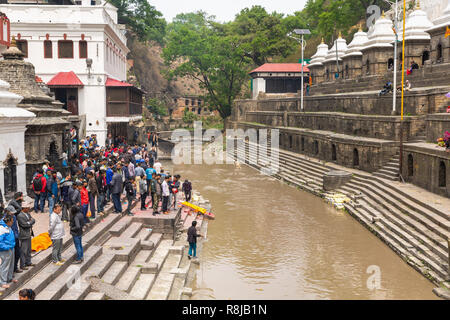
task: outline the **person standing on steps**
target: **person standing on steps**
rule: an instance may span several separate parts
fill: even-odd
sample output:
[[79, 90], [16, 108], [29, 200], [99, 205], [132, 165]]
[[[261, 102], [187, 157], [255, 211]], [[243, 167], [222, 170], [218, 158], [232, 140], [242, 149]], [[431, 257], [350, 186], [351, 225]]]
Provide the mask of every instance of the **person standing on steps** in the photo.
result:
[[192, 223], [191, 227], [189, 227], [187, 234], [188, 238], [187, 239], [189, 244], [189, 248], [188, 257], [190, 260], [192, 257], [196, 258], [196, 252], [197, 238], [199, 237], [203, 237], [199, 234], [197, 234], [197, 230], [196, 225], [197, 225], [197, 221], [194, 220]]
[[132, 177], [130, 176], [128, 180], [125, 183], [125, 189], [127, 201], [128, 203], [126, 211], [126, 214], [130, 216], [131, 216], [135, 215], [131, 212], [132, 202], [134, 199], [135, 195], [135, 191], [133, 186], [134, 182], [134, 177]]
[[64, 226], [60, 216], [62, 209], [61, 205], [58, 202], [54, 207], [52, 214], [50, 214], [49, 229], [49, 234], [52, 241], [52, 262], [59, 266], [64, 262], [61, 256], [63, 240], [65, 233]]
[[71, 199], [70, 197], [72, 193], [73, 187], [72, 189], [73, 184], [70, 173], [68, 173], [64, 181], [61, 186], [62, 211], [62, 221], [69, 221], [69, 216], [68, 212], [69, 212], [71, 205]]
[[139, 189], [141, 205], [141, 210], [144, 211], [146, 210], [146, 201], [148, 194], [148, 189], [146, 179], [143, 179], [143, 178], [139, 180]]
[[152, 192], [154, 192], [152, 195], [153, 215], [160, 214], [158, 210], [159, 203], [162, 198], [162, 192], [161, 181], [160, 183], [161, 176], [156, 174], [157, 173], [153, 173], [151, 183]]
[[1, 288], [8, 289], [11, 282], [17, 282], [17, 280], [13, 280], [14, 258], [15, 237], [12, 229], [11, 228], [13, 224], [13, 217], [9, 214], [5, 214], [2, 220], [0, 220], [0, 284]]
[[103, 168], [101, 168], [96, 179], [97, 188], [98, 192], [97, 203], [97, 211], [100, 215], [104, 215], [104, 207], [106, 199], [107, 188], [106, 177], [106, 170]]
[[191, 182], [190, 182], [186, 179], [182, 186], [182, 191], [184, 192], [185, 196], [185, 200], [186, 202], [190, 202], [191, 201], [192, 191], [192, 186]]
[[96, 197], [98, 201], [98, 189], [96, 180], [94, 174], [92, 171], [87, 174], [88, 182], [88, 186], [87, 190], [88, 190], [89, 203], [89, 207], [91, 214], [90, 220], [91, 219], [95, 219], [96, 207], [95, 203]]
[[32, 189], [35, 195], [34, 211], [37, 213], [40, 211], [42, 214], [44, 210], [45, 199], [46, 193], [46, 185], [47, 181], [43, 175], [43, 170], [38, 168], [36, 176], [33, 178], [32, 183]]
[[84, 256], [82, 242], [82, 238], [84, 226], [85, 225], [84, 221], [84, 217], [80, 210], [77, 206], [71, 207], [70, 222], [70, 232], [73, 238], [73, 242], [77, 253], [76, 261], [75, 259], [74, 264], [81, 264], [84, 260]]
[[85, 220], [85, 224], [90, 223], [90, 221], [87, 215], [88, 215], [89, 207], [89, 194], [87, 188], [87, 181], [83, 181], [82, 183], [82, 187], [80, 188], [81, 206], [81, 210]]
[[163, 214], [168, 214], [168, 205], [170, 193], [169, 188], [170, 176], [166, 176], [164, 180], [161, 185], [162, 191], [162, 210]]
[[122, 213], [122, 207], [121, 203], [120, 196], [123, 190], [123, 186], [122, 175], [118, 173], [118, 170], [115, 166], [113, 169], [114, 174], [111, 181], [111, 190], [112, 198], [115, 210], [114, 213], [118, 213], [116, 214]]
[[33, 229], [32, 228], [36, 221], [29, 213], [30, 209], [29, 205], [23, 204], [22, 211], [18, 214], [17, 219], [18, 224], [19, 228], [19, 237], [21, 252], [21, 257], [20, 262], [21, 266], [20, 269], [25, 270], [29, 267], [34, 265], [31, 261], [31, 238], [34, 237]]

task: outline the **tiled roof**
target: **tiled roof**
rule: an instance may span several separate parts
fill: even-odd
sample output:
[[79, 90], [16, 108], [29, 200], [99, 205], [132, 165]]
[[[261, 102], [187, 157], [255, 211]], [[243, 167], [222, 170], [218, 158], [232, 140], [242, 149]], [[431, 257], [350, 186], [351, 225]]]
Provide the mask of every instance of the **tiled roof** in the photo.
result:
[[73, 71], [69, 71], [71, 72], [60, 72], [55, 75], [47, 84], [47, 86], [61, 86], [59, 87], [66, 86], [78, 86], [82, 87], [84, 85], [83, 84]]
[[[301, 72], [301, 64], [299, 63], [267, 63], [250, 72], [251, 75], [251, 73], [264, 72]], [[304, 73], [305, 72], [309, 72], [309, 70], [305, 65], [303, 68]]]

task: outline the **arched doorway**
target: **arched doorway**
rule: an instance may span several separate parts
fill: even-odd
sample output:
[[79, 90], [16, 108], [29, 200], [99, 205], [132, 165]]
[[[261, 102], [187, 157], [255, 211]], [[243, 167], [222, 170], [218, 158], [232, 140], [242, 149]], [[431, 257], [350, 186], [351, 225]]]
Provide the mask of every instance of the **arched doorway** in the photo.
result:
[[394, 59], [392, 58], [391, 57], [388, 61], [388, 69], [391, 70], [393, 69], [394, 65]]
[[303, 137], [301, 137], [301, 151], [305, 151], [305, 138]]
[[292, 149], [293, 147], [293, 140], [292, 135], [289, 135], [289, 149]]
[[47, 159], [50, 163], [55, 169], [60, 167], [58, 150], [55, 141], [52, 141], [50, 144], [49, 148], [49, 152], [47, 156]]
[[442, 45], [440, 44], [438, 44], [436, 50], [436, 62], [440, 63], [441, 61], [442, 63], [442, 56], [443, 58], [442, 49]]
[[332, 161], [336, 161], [337, 159], [336, 145], [334, 144], [332, 144]]
[[358, 165], [359, 167], [359, 154], [357, 149], [355, 148], [353, 151], [353, 166], [357, 167]]
[[367, 59], [366, 64], [366, 74], [370, 74], [370, 61], [371, 60]]
[[422, 65], [423, 65], [426, 63], [424, 62], [430, 59], [430, 55], [429, 51], [425, 50], [422, 55]]
[[14, 157], [10, 154], [7, 159], [4, 163], [5, 166], [3, 171], [4, 175], [4, 194], [10, 196], [12, 196], [16, 191], [17, 193], [17, 162]]
[[414, 174], [414, 169], [413, 165], [414, 165], [413, 157], [410, 153], [408, 156], [408, 177], [412, 177]]
[[316, 139], [314, 142], [314, 154], [317, 155], [318, 155], [319, 151], [318, 141]]
[[439, 167], [439, 187], [442, 188], [446, 188], [446, 167], [444, 161], [441, 161]]

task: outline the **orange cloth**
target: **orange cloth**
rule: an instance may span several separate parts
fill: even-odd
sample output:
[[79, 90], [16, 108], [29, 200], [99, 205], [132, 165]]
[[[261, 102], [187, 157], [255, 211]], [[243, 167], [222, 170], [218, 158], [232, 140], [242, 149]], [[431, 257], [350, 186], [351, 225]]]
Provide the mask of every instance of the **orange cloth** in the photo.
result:
[[40, 234], [36, 237], [32, 238], [31, 245], [32, 251], [38, 252], [44, 250], [45, 250], [51, 246], [52, 244], [52, 242], [48, 232]]

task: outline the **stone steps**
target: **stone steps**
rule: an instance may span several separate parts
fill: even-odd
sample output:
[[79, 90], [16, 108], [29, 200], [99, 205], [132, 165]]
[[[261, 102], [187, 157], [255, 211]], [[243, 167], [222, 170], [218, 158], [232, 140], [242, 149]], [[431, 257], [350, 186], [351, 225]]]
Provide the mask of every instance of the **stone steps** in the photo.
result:
[[104, 300], [106, 299], [106, 295], [104, 293], [100, 292], [91, 292], [83, 299], [86, 300], [96, 300], [94, 301]]
[[120, 236], [122, 238], [135, 238], [137, 235], [141, 230], [143, 225], [141, 225], [143, 224], [138, 222], [134, 222], [130, 224]]
[[146, 228], [144, 225], [141, 230], [140, 229], [139, 233], [134, 237], [141, 240], [142, 241], [147, 241], [150, 237], [152, 235], [153, 231], [151, 228]]
[[[62, 253], [62, 258], [67, 261], [61, 266], [57, 266], [51, 263], [51, 249], [48, 249], [39, 253], [33, 258], [33, 262], [36, 263], [36, 266], [24, 273], [17, 284], [6, 291], [4, 293], [1, 297], [3, 299], [13, 300], [17, 299], [18, 291], [24, 288], [32, 288], [38, 296], [41, 291], [50, 283], [60, 275], [66, 271], [75, 259], [76, 255], [76, 251], [73, 245], [72, 237], [68, 236], [64, 241], [64, 247], [66, 248]], [[110, 214], [102, 219], [98, 218], [95, 222], [92, 222], [83, 236], [83, 248], [85, 252], [110, 228], [120, 219], [120, 216]]]
[[115, 285], [118, 281], [121, 275], [125, 272], [128, 267], [128, 263], [125, 261], [115, 261], [102, 277], [103, 281], [108, 284]]
[[130, 296], [140, 299], [145, 299], [146, 297], [149, 293], [155, 281], [156, 275], [154, 274], [145, 274], [141, 273], [138, 277], [138, 278], [130, 292]]
[[116, 288], [125, 292], [130, 293], [131, 290], [134, 285], [138, 279], [138, 278], [141, 273], [141, 268], [137, 267], [133, 265], [130, 265], [122, 275], [116, 285]]
[[155, 282], [145, 300], [167, 300], [172, 289], [173, 283], [175, 279], [176, 275], [172, 270], [179, 267], [182, 258], [182, 254], [169, 254], [156, 278]]
[[72, 265], [68, 272], [65, 272], [61, 274], [39, 290], [36, 294], [36, 300], [55, 300], [59, 299], [64, 295], [66, 291], [74, 286], [69, 283], [69, 279], [77, 274], [81, 277], [86, 270], [93, 264], [102, 253], [102, 248], [94, 246], [88, 249], [84, 254], [84, 263], [77, 265]]

